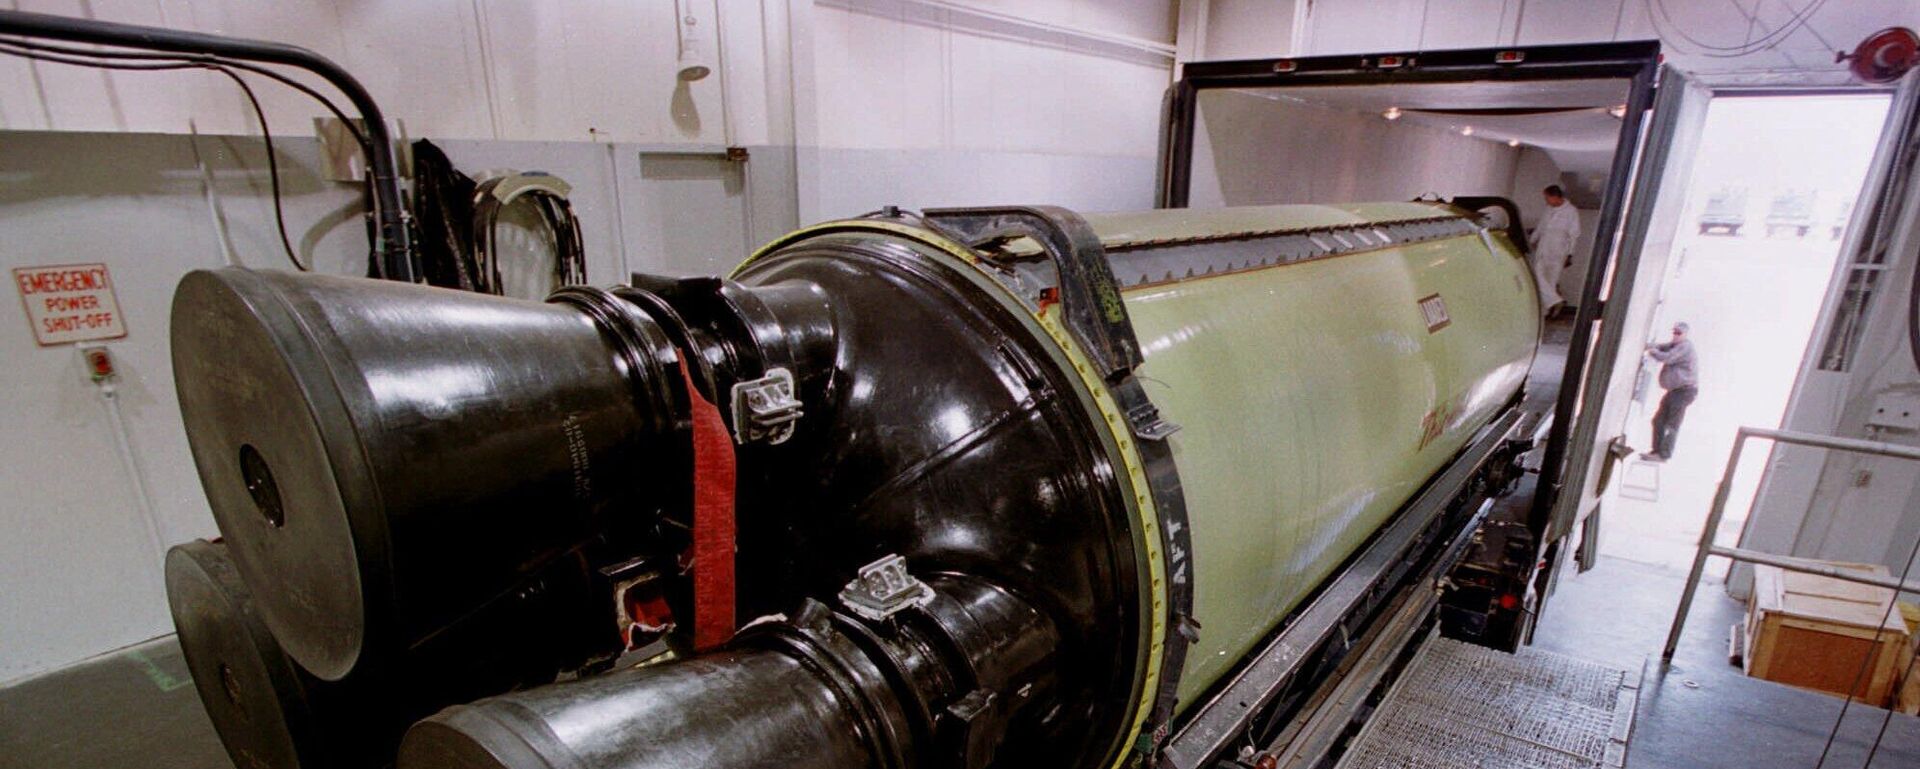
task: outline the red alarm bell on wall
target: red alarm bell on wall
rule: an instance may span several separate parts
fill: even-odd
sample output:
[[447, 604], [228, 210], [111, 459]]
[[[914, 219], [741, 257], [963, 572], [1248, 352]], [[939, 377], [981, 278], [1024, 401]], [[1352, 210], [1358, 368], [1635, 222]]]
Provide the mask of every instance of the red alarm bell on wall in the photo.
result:
[[1850, 53], [1836, 54], [1835, 62], [1849, 62], [1849, 70], [1860, 80], [1871, 83], [1888, 83], [1898, 79], [1920, 61], [1920, 38], [1913, 30], [1902, 27], [1891, 27], [1877, 32], [1867, 37]]

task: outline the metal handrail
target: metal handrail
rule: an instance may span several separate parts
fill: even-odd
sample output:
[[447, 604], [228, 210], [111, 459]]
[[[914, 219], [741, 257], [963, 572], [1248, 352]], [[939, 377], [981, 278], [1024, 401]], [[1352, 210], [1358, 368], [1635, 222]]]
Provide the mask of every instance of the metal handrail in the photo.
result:
[[1716, 489], [1710, 513], [1702, 532], [1691, 569], [1662, 652], [1662, 663], [1670, 665], [1708, 557], [1721, 556], [1737, 561], [1756, 563], [1858, 583], [1898, 590], [1920, 592], [1920, 583], [1842, 570], [1813, 560], [1748, 549], [1715, 545], [1713, 541], [1723, 517], [1731, 486], [1746, 441], [1750, 438], [1770, 439], [1776, 442], [1916, 461], [1920, 461], [1920, 449], [1883, 442], [1767, 428], [1740, 427], [1725, 469]]

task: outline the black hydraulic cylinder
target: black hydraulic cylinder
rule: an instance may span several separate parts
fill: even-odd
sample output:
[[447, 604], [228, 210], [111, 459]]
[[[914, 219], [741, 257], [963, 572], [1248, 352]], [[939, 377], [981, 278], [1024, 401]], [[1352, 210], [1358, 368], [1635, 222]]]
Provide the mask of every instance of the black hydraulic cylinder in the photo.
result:
[[1005, 591], [973, 578], [937, 577], [928, 602], [884, 619], [863, 621], [808, 600], [790, 619], [764, 621], [746, 629], [728, 651], [494, 697], [443, 711], [411, 728], [400, 750], [400, 769], [763, 769], [846, 769], [924, 766], [978, 769], [992, 763], [996, 747], [1010, 730], [1029, 724], [1053, 702], [1058, 635], [1045, 615]]
[[876, 765], [848, 702], [799, 659], [776, 651], [755, 649], [603, 675], [452, 708], [413, 727], [403, 745], [399, 762], [409, 769], [584, 769], [609, 765], [632, 769], [857, 769]]

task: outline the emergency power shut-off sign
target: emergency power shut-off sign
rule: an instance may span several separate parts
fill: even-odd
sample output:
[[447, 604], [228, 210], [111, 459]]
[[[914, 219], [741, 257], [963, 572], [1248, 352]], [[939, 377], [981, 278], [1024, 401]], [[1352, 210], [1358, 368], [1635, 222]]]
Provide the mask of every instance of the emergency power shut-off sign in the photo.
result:
[[117, 303], [107, 265], [96, 263], [15, 268], [13, 272], [14, 281], [38, 344], [46, 346], [122, 338], [128, 334]]

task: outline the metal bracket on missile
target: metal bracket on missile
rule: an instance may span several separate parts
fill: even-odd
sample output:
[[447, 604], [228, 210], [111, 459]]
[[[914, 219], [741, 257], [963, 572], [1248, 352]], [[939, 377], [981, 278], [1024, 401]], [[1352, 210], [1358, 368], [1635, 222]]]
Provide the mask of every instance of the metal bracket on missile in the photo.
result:
[[731, 390], [733, 428], [736, 442], [741, 444], [764, 440], [769, 444], [780, 444], [792, 436], [797, 422], [803, 415], [802, 404], [795, 396], [794, 376], [787, 368], [774, 368], [761, 378], [734, 384]]
[[1057, 290], [1067, 327], [1074, 333], [1105, 379], [1133, 370], [1144, 360], [1119, 291], [1097, 234], [1079, 214], [1056, 206], [1026, 206], [946, 209], [928, 209], [922, 213], [923, 221], [968, 246], [977, 249], [1020, 238], [1029, 238], [1040, 247], [1058, 272]]
[[1314, 227], [1222, 233], [1200, 236], [1111, 242], [1104, 245], [1112, 270], [1124, 287], [1139, 287], [1197, 277], [1236, 273], [1397, 246], [1458, 237], [1484, 231], [1484, 227], [1448, 212], [1444, 215], [1393, 221], [1365, 222]]
[[841, 602], [855, 614], [872, 621], [880, 621], [907, 609], [924, 606], [935, 597], [931, 588], [908, 571], [905, 559], [897, 554], [890, 554], [860, 568], [856, 578], [843, 587], [838, 596]]
[[1457, 196], [1445, 202], [1451, 205], [1469, 211], [1476, 211], [1491, 207], [1500, 208], [1507, 218], [1506, 230], [1510, 242], [1519, 256], [1526, 257], [1530, 255], [1530, 249], [1517, 205], [1511, 199], [1498, 196]]
[[1144, 361], [1107, 254], [1098, 236], [1081, 216], [1069, 210], [1051, 205], [998, 208], [930, 209], [921, 213], [922, 222], [977, 250], [1025, 237], [1037, 244], [1054, 269], [1051, 287], [1058, 298], [1068, 328], [1121, 400], [1133, 433], [1144, 440], [1161, 441], [1180, 427], [1163, 419], [1144, 394], [1120, 393], [1121, 384]]
[[[1050, 281], [1068, 329], [1097, 368], [1135, 437], [1134, 447], [1143, 464], [1158, 519], [1160, 546], [1164, 555], [1167, 612], [1158, 691], [1152, 694], [1151, 711], [1135, 749], [1151, 765], [1170, 726], [1188, 647], [1198, 636], [1193, 618], [1192, 549], [1183, 489], [1168, 439], [1179, 427], [1161, 417], [1133, 371], [1145, 361], [1105, 249], [1093, 228], [1076, 213], [1053, 205], [994, 208], [933, 209], [922, 212], [923, 224], [979, 251], [1026, 237], [1037, 244], [1054, 271]], [[1023, 283], [1019, 275], [1010, 270], [1004, 282]]]
[[[767, 331], [779, 325], [760, 297], [734, 281], [712, 277], [672, 278], [634, 273], [627, 288], [614, 290], [620, 297], [644, 307], [652, 316], [669, 319], [662, 326], [699, 381], [727, 418], [737, 443], [744, 444], [771, 437], [770, 443], [782, 443], [795, 429], [801, 412], [797, 399], [790, 409], [764, 387], [770, 379], [787, 378], [786, 401], [796, 397], [793, 383], [806, 372], [793, 373], [799, 367], [785, 341]], [[730, 360], [723, 367], [696, 352], [696, 345], [689, 329], [710, 324], [723, 328], [738, 338], [752, 340], [752, 344], [729, 346]], [[752, 411], [751, 393], [757, 391], [772, 398], [762, 405], [770, 410], [766, 415]], [[750, 413], [740, 414], [741, 405], [749, 406]], [[732, 378], [734, 385], [721, 380]]]

